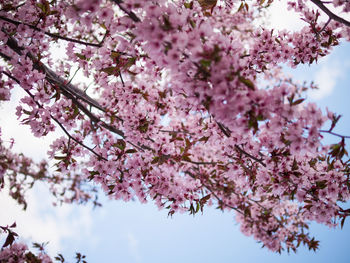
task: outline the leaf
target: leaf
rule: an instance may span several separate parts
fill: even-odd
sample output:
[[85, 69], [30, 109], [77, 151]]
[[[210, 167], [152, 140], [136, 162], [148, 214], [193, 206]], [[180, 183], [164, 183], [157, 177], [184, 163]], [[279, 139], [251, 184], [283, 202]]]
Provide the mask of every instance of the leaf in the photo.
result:
[[301, 103], [306, 99], [302, 98], [300, 99], [299, 99], [293, 102], [292, 105], [294, 105], [292, 106], [297, 105]]
[[332, 117], [332, 122], [330, 130], [331, 131], [333, 130], [339, 120], [342, 116], [340, 115], [333, 114]]
[[79, 112], [79, 108], [75, 105], [74, 104], [74, 109], [72, 117], [72, 119], [74, 119], [78, 116]]
[[201, 7], [204, 11], [206, 10], [210, 10], [214, 8], [216, 6], [217, 2], [217, 0], [197, 0], [199, 3]]
[[198, 202], [197, 201], [195, 213], [198, 213], [200, 209], [200, 203]]
[[168, 216], [169, 216], [173, 217], [171, 216], [176, 212], [174, 210], [170, 210], [168, 214]]
[[13, 4], [4, 4], [2, 8], [2, 11], [8, 12], [9, 11], [16, 10], [17, 7], [12, 5]]
[[136, 149], [129, 149], [124, 152], [128, 154], [135, 153], [138, 151]]
[[202, 141], [206, 143], [210, 137], [208, 136], [204, 136], [202, 137], [197, 141]]
[[109, 190], [108, 195], [114, 194], [115, 192], [115, 185], [109, 185], [108, 188]]
[[79, 58], [83, 60], [86, 60], [86, 56], [82, 54], [76, 53], [74, 54]]
[[5, 241], [5, 242], [2, 247], [3, 248], [8, 247], [6, 246], [11, 246], [15, 240], [15, 236], [16, 236], [18, 235], [14, 232], [10, 231], [9, 230], [8, 235]]
[[316, 241], [313, 237], [309, 242], [309, 250], [311, 250], [311, 249], [315, 251], [318, 249], [319, 241]]
[[224, 165], [219, 165], [217, 166], [219, 170], [226, 171], [229, 169]]
[[242, 1], [241, 4], [238, 9], [237, 12], [239, 12], [244, 8], [244, 4]]
[[111, 52], [110, 58], [111, 57], [113, 59], [117, 59], [121, 57], [121, 53], [120, 52], [112, 51]]
[[258, 131], [259, 127], [257, 119], [254, 114], [255, 113], [251, 113], [249, 116], [248, 125], [249, 128], [253, 128], [253, 132], [254, 134]]
[[118, 148], [122, 151], [124, 151], [126, 147], [126, 142], [122, 139], [118, 139], [117, 141], [113, 146]]
[[346, 216], [344, 216], [341, 221], [341, 229], [343, 229], [344, 221], [345, 223]]
[[118, 67], [110, 66], [112, 67], [107, 67], [102, 69], [101, 71], [102, 71], [108, 74], [109, 75], [113, 75], [118, 72], [119, 72], [119, 68]]
[[66, 156], [54, 156], [54, 159], [59, 160], [64, 160], [68, 157]]
[[159, 162], [160, 158], [161, 157], [155, 156], [157, 157], [154, 157], [151, 163], [151, 164], [155, 164]]
[[202, 58], [199, 62], [201, 66], [202, 64], [202, 66], [207, 68], [210, 67], [211, 63], [211, 60], [203, 59]]
[[48, 15], [53, 15], [58, 14], [60, 13], [56, 10], [53, 10], [49, 12]]
[[295, 171], [299, 169], [298, 163], [297, 162], [295, 158], [294, 158], [292, 166], [292, 170]]
[[189, 158], [189, 154], [186, 154], [182, 156], [182, 160], [189, 162], [191, 162], [191, 159]]
[[316, 185], [319, 189], [323, 189], [327, 187], [327, 181], [325, 180], [321, 181], [317, 181], [316, 183]]
[[44, 0], [46, 1], [42, 1], [42, 3], [38, 3], [37, 6], [40, 8], [43, 13], [43, 14], [48, 15], [46, 14], [50, 13], [50, 6], [48, 2], [49, 1]]
[[311, 205], [305, 205], [303, 208], [307, 210], [311, 210], [309, 209], [314, 205], [309, 204]]
[[208, 199], [209, 200], [211, 196], [211, 194], [209, 194], [200, 199], [200, 201], [199, 201], [201, 205], [202, 206], [207, 203]]
[[42, 261], [36, 256], [31, 252], [30, 251], [26, 253], [25, 256], [25, 262], [34, 263], [41, 263]]
[[132, 58], [128, 58], [127, 62], [123, 67], [124, 69], [128, 69], [129, 68], [133, 65], [135, 64], [136, 60], [136, 58], [134, 57], [130, 57]]
[[62, 254], [59, 254], [54, 258], [56, 261], [65, 262], [65, 260]]
[[146, 133], [148, 131], [149, 125], [149, 121], [148, 123], [147, 119], [143, 118], [145, 119], [141, 119], [139, 122], [139, 127], [138, 125], [137, 130], [141, 132], [142, 133]]
[[189, 9], [193, 9], [193, 1], [189, 2], [191, 3], [184, 3], [185, 8]]
[[189, 20], [189, 22], [192, 28], [195, 28], [196, 27], [196, 23], [192, 20]]
[[238, 77], [240, 82], [241, 82], [249, 88], [249, 89], [254, 90], [255, 90], [255, 87], [252, 81], [248, 79], [246, 79], [241, 76]]
[[186, 149], [190, 148], [191, 144], [190, 140], [187, 138], [185, 139], [186, 145]]

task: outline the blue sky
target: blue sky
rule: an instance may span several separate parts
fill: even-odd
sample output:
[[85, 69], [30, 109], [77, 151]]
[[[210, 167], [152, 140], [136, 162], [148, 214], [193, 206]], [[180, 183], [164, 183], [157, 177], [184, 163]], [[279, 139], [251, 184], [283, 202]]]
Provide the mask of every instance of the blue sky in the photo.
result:
[[[19, 233], [27, 241], [45, 242], [49, 240], [48, 250], [52, 256], [57, 252], [62, 253], [71, 263], [76, 250], [85, 254], [90, 263], [104, 262], [157, 263], [199, 262], [203, 263], [216, 262], [259, 262], [327, 262], [350, 263], [350, 221], [345, 223], [343, 230], [329, 228], [312, 223], [311, 232], [321, 241], [320, 250], [315, 253], [302, 248], [295, 254], [275, 254], [260, 248], [253, 238], [244, 236], [240, 231], [233, 214], [222, 212], [213, 208], [206, 208], [203, 215], [199, 214], [194, 217], [187, 214], [175, 214], [172, 218], [168, 217], [166, 211], [160, 211], [151, 203], [144, 205], [134, 202], [110, 201], [102, 196], [103, 207], [94, 210], [89, 206], [64, 205], [63, 207], [53, 208], [44, 186], [40, 185], [29, 194], [29, 208], [25, 214], [5, 194], [0, 192], [0, 206], [5, 213], [0, 214], [0, 224], [10, 224], [16, 219]], [[332, 111], [343, 115], [335, 131], [350, 136], [350, 44], [340, 44], [330, 56], [319, 61], [317, 65], [299, 67], [295, 70], [285, 69], [301, 82], [314, 80], [321, 88], [318, 93], [308, 95], [310, 101], [314, 101], [325, 110], [326, 106]], [[37, 159], [45, 155], [47, 144], [53, 137], [45, 139], [33, 139], [28, 143], [29, 131], [24, 127], [18, 128], [17, 124], [9, 119], [14, 117], [11, 105], [2, 106], [0, 117], [0, 125], [6, 133], [16, 137], [18, 151], [23, 151]], [[326, 136], [325, 140], [329, 143], [338, 142], [338, 138]], [[284, 19], [284, 23], [289, 23]]]

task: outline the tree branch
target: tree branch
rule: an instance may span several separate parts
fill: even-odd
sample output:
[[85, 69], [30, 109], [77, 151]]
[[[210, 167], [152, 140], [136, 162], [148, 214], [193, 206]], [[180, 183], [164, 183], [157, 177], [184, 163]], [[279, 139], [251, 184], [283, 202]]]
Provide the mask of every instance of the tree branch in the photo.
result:
[[128, 10], [122, 5], [123, 1], [121, 0], [110, 0], [115, 3], [116, 3], [121, 10], [125, 13], [135, 22], [141, 22], [141, 21], [134, 12]]
[[[27, 54], [33, 63], [33, 67], [39, 71], [44, 72], [46, 76], [45, 77], [48, 82], [55, 87], [58, 87], [65, 96], [73, 101], [75, 105], [87, 115], [93, 122], [100, 123], [100, 127], [101, 126], [122, 137], [125, 138], [124, 133], [120, 130], [106, 123], [101, 120], [85, 107], [82, 103], [77, 100], [80, 99], [92, 106], [106, 113], [106, 111], [99, 103], [90, 97], [81, 90], [70, 83], [66, 81], [42, 63], [35, 58], [34, 55], [29, 52]], [[9, 36], [7, 43], [8, 46], [19, 55], [23, 55], [24, 48], [20, 47], [17, 42], [14, 38]], [[116, 116], [117, 120], [123, 121], [122, 119]], [[10, 58], [4, 54], [5, 59]]]
[[347, 136], [332, 132], [332, 131], [323, 130], [319, 130], [319, 132], [326, 133], [339, 137], [349, 139], [350, 137], [350, 136]]
[[331, 19], [336, 21], [346, 26], [350, 27], [350, 22], [336, 15], [326, 7], [322, 1], [318, 0], [311, 0], [311, 2], [312, 2], [317, 6], [331, 18]]
[[[245, 151], [236, 144], [234, 146], [236, 150], [237, 150], [242, 154], [243, 154], [259, 163], [265, 167], [266, 167], [266, 165], [263, 161], [262, 159], [259, 159]], [[221, 123], [216, 121], [220, 129], [224, 134], [226, 137], [230, 137], [232, 132], [226, 127]]]
[[44, 31], [37, 27], [33, 25], [26, 23], [18, 21], [16, 21], [6, 17], [0, 15], [0, 19], [17, 26], [23, 24], [21, 25], [25, 25], [36, 31], [41, 32], [42, 32], [46, 35], [50, 36], [50, 37], [59, 39], [63, 40], [80, 44], [88, 46], [101, 47], [102, 47], [103, 40], [102, 39], [101, 43], [95, 44], [97, 43], [90, 43], [79, 40], [66, 37], [62, 36], [58, 34], [48, 32]]
[[236, 146], [234, 146], [236, 150], [237, 150], [241, 153], [245, 155], [259, 163], [265, 167], [266, 167], [266, 165], [263, 161], [262, 159], [259, 159], [248, 153], [241, 148], [236, 144], [234, 145]]
[[[109, 161], [108, 160], [99, 154], [97, 153], [91, 148], [87, 146], [78, 140], [71, 136], [62, 124], [55, 118], [50, 114], [50, 116], [59, 126], [62, 130], [68, 137], [70, 139], [74, 141], [78, 144], [87, 149], [99, 158], [104, 160], [107, 161]], [[25, 92], [33, 99], [34, 103], [36, 103], [39, 108], [43, 108], [43, 106], [37, 102], [34, 98], [33, 94], [32, 94], [27, 90], [24, 89]], [[20, 81], [19, 80], [8, 73], [4, 71], [1, 72], [13, 80], [18, 84], [20, 85]]]

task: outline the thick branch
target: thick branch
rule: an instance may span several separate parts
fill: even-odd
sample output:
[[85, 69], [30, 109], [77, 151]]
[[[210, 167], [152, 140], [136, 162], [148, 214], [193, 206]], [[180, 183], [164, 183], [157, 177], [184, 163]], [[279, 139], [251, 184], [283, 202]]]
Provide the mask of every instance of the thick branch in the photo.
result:
[[[120, 136], [124, 138], [125, 137], [124, 133], [120, 130], [102, 121], [85, 107], [82, 103], [77, 100], [80, 99], [92, 106], [106, 113], [106, 111], [98, 102], [90, 97], [81, 90], [70, 83], [66, 81], [42, 63], [35, 58], [34, 55], [29, 52], [27, 54], [29, 58], [33, 61], [33, 67], [38, 70], [45, 73], [46, 75], [45, 77], [48, 82], [55, 87], [59, 88], [63, 95], [72, 100], [76, 106], [86, 114], [93, 122], [100, 123], [100, 127], [101, 126]], [[7, 44], [10, 48], [18, 54], [22, 56], [24, 48], [18, 46], [17, 42], [13, 37], [9, 37]], [[4, 59], [9, 58], [5, 54]], [[117, 117], [118, 120], [122, 121], [122, 119]]]
[[[108, 160], [99, 154], [97, 153], [91, 148], [81, 142], [72, 136], [70, 134], [65, 128], [62, 124], [61, 122], [60, 122], [50, 114], [51, 119], [53, 119], [59, 126], [62, 130], [68, 137], [70, 139], [74, 141], [78, 144], [85, 148], [91, 152], [99, 158], [104, 160], [107, 161], [109, 161]], [[37, 102], [34, 98], [34, 96], [27, 90], [24, 91], [33, 99], [33, 100], [37, 105], [39, 108], [43, 108], [43, 106]], [[4, 74], [15, 81], [17, 83], [20, 85], [20, 81], [11, 75], [6, 72], [3, 71]]]
[[326, 7], [322, 1], [318, 0], [310, 0], [317, 6], [331, 18], [331, 19], [343, 24], [344, 25], [350, 27], [350, 22], [336, 15]]

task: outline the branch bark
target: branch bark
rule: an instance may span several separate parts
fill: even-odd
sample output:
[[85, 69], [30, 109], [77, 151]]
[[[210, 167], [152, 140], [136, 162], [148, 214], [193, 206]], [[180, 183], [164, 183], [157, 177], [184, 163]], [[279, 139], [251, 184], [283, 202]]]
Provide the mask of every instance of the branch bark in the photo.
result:
[[325, 13], [329, 16], [329, 18], [338, 22], [346, 26], [350, 27], [350, 22], [336, 15], [326, 7], [322, 1], [318, 0], [311, 0], [311, 2], [312, 2], [317, 6]]
[[[52, 85], [59, 88], [63, 95], [72, 100], [76, 106], [88, 116], [93, 122], [100, 123], [100, 127], [101, 126], [122, 137], [125, 138], [124, 133], [120, 130], [102, 121], [84, 106], [79, 100], [79, 99], [85, 102], [91, 106], [97, 108], [103, 112], [107, 112], [98, 102], [86, 94], [81, 90], [59, 76], [57, 74], [35, 58], [34, 55], [29, 52], [28, 51], [27, 56], [32, 60], [34, 68], [46, 74], [45, 79]], [[14, 38], [9, 36], [7, 43], [8, 48], [9, 47], [19, 55], [23, 55], [24, 48], [20, 47], [17, 42]], [[10, 58], [4, 54], [5, 60]], [[122, 119], [116, 116], [117, 120], [123, 121]]]

